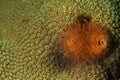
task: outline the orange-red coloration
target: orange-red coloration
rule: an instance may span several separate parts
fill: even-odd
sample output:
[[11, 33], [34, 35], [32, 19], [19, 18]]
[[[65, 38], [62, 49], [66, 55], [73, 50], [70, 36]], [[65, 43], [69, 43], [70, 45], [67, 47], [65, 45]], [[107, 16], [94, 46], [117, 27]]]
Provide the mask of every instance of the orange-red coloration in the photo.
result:
[[108, 41], [109, 41], [107, 32], [108, 31], [104, 28], [100, 26], [102, 25], [91, 22], [88, 22], [84, 21], [85, 22], [77, 22], [71, 23], [69, 27], [65, 29], [65, 31], [61, 34], [63, 35], [59, 38], [58, 43], [58, 45], [61, 49], [66, 57], [67, 57], [72, 60], [78, 61], [79, 60], [88, 60], [92, 59], [95, 60], [102, 59], [106, 56], [106, 52], [108, 49]]

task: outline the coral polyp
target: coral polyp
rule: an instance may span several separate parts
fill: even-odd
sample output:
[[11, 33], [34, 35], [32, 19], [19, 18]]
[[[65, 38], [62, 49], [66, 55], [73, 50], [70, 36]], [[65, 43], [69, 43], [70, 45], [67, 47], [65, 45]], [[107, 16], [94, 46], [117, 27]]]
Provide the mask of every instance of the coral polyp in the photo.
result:
[[107, 31], [107, 29], [103, 28], [101, 25], [94, 22], [82, 21], [81, 22], [77, 22], [71, 23], [69, 27], [67, 27], [61, 35], [61, 36], [58, 41], [58, 46], [60, 47], [64, 54], [66, 56], [72, 60], [76, 61], [83, 60], [100, 60], [105, 58], [106, 54], [107, 50], [108, 52], [109, 37]]

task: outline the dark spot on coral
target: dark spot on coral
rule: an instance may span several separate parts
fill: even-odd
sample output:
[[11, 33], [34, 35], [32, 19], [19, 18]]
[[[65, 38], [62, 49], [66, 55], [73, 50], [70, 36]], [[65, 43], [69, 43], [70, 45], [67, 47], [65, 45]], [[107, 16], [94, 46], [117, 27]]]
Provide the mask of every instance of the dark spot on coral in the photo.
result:
[[29, 19], [24, 19], [26, 18], [22, 19], [23, 24], [24, 23], [28, 23], [29, 21]]
[[99, 46], [104, 45], [104, 40], [103, 42], [102, 40], [98, 42], [98, 44]]
[[81, 14], [77, 16], [77, 21], [81, 21], [79, 22], [83, 21], [87, 21], [90, 22], [92, 18], [90, 15], [86, 14]]
[[108, 33], [110, 37], [108, 38], [110, 38], [108, 47], [109, 49], [108, 54], [109, 52], [109, 56], [110, 55], [115, 51], [118, 46], [119, 46], [118, 41], [114, 40], [116, 39], [114, 34], [111, 33], [111, 31], [108, 31]]
[[[105, 60], [107, 66], [108, 64], [109, 68], [108, 66], [109, 70], [107, 74], [109, 75], [109, 79], [107, 80], [118, 80], [120, 77], [120, 70], [119, 65], [120, 67], [120, 62], [118, 61], [110, 62], [112, 61], [110, 61], [112, 57], [111, 58], [111, 54], [113, 57], [113, 53], [115, 56], [116, 49], [120, 48], [119, 47], [119, 41], [117, 41], [115, 36], [117, 35], [111, 33], [111, 31], [108, 31], [110, 37], [109, 46], [108, 44], [109, 51], [106, 53], [108, 53], [107, 57], [108, 56], [107, 60]], [[120, 52], [119, 50], [118, 52]], [[119, 59], [120, 61], [120, 58]]]
[[71, 70], [71, 69], [73, 66], [74, 65], [72, 61], [66, 57], [64, 56], [63, 52], [60, 51], [62, 50], [57, 49], [55, 50], [56, 45], [55, 47], [54, 45], [51, 49], [52, 50], [54, 50], [54, 54], [53, 52], [48, 55], [49, 58], [52, 57], [51, 60], [50, 60], [53, 66], [52, 65], [53, 69], [56, 69], [61, 72], [61, 71], [68, 70], [68, 71]]

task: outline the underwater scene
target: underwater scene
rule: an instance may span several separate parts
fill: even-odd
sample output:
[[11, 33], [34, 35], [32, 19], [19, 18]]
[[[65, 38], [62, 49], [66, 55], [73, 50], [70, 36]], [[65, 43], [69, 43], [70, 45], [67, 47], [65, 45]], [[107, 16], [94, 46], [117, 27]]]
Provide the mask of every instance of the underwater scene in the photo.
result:
[[120, 0], [0, 0], [0, 80], [120, 80]]

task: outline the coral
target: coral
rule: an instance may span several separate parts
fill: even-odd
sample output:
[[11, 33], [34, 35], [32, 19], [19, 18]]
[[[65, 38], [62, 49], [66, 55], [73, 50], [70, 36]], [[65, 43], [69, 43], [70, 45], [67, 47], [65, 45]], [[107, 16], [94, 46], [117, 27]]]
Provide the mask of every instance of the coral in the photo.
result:
[[109, 39], [107, 31], [108, 30], [104, 28], [103, 29], [101, 25], [94, 22], [88, 22], [88, 21], [84, 19], [84, 20], [79, 21], [71, 23], [71, 25], [65, 29], [58, 41], [58, 45], [61, 49], [63, 51], [64, 55], [71, 59], [71, 60], [78, 61], [81, 59], [86, 60], [99, 60], [104, 58], [108, 50]]
[[[120, 74], [119, 75], [120, 53], [120, 46], [116, 44], [120, 44], [120, 31], [119, 27], [120, 23], [119, 24], [120, 16], [120, 4], [119, 0], [18, 0], [20, 1], [14, 0], [0, 0], [0, 55], [0, 80], [99, 80], [97, 79], [105, 80], [114, 78], [118, 79]], [[97, 63], [87, 63], [75, 64], [63, 59], [65, 58], [60, 54], [55, 44], [57, 39], [67, 25], [75, 20], [76, 15], [80, 15], [78, 14], [89, 14], [92, 18], [93, 21], [96, 21], [100, 23], [104, 26], [110, 29], [112, 36], [113, 34], [112, 40], [114, 41], [111, 43], [116, 45], [110, 45], [113, 46], [111, 53], [103, 62]]]

